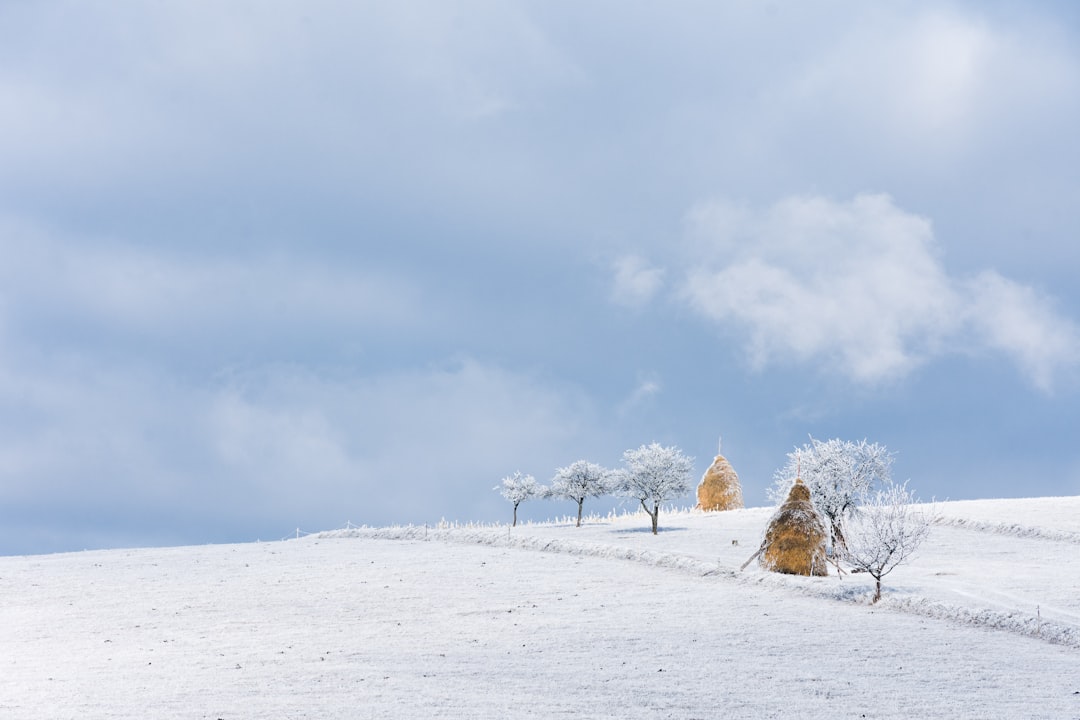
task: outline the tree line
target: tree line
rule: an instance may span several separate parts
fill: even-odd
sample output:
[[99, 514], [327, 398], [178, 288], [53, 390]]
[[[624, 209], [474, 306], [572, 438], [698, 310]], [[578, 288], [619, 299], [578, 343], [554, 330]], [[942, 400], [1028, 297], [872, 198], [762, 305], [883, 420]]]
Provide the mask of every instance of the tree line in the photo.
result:
[[553, 498], [571, 500], [577, 503], [577, 526], [580, 526], [584, 503], [587, 498], [609, 495], [620, 495], [638, 500], [650, 518], [652, 533], [658, 534], [659, 513], [662, 504], [687, 494], [692, 488], [693, 458], [685, 456], [677, 446], [664, 447], [656, 442], [623, 452], [623, 468], [609, 469], [583, 459], [557, 469], [549, 487], [538, 483], [534, 476], [517, 472], [502, 479], [501, 485], [494, 488], [513, 505], [513, 525], [516, 526], [518, 505], [530, 499]]

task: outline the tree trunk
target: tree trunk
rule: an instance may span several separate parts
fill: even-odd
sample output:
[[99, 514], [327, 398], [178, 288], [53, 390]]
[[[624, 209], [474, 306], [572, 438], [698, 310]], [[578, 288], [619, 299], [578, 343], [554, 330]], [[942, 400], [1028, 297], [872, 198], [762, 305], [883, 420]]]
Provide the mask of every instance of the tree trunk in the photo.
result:
[[841, 526], [839, 522], [833, 520], [832, 525], [834, 549], [841, 555], [847, 550], [846, 540], [843, 534]]
[[876, 604], [881, 598], [881, 578], [875, 575], [876, 585], [876, 591], [871, 604]]
[[577, 524], [575, 525], [579, 528], [581, 524], [583, 502], [584, 498], [578, 500]]
[[517, 513], [518, 505], [516, 502], [513, 506], [513, 520], [512, 527], [516, 527], [517, 517]]
[[655, 536], [657, 533], [658, 515], [659, 505], [657, 502], [652, 510], [647, 506], [644, 499], [639, 500], [644, 511], [650, 516], [652, 528], [652, 532]]

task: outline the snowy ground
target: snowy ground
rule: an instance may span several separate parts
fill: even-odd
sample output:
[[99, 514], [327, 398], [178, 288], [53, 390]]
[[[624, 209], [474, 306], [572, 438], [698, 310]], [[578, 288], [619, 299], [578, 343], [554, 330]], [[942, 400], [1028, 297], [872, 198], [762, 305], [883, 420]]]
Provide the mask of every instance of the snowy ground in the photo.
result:
[[662, 534], [651, 536], [644, 515], [591, 521], [579, 529], [565, 523], [516, 527], [399, 528], [341, 531], [284, 542], [0, 558], [0, 718], [553, 718], [1080, 718], [1080, 498], [939, 503], [942, 518], [918, 557], [886, 579], [886, 598], [875, 607], [866, 603], [869, 583], [861, 577], [796, 579], [738, 567], [756, 548], [770, 510], [661, 515]]

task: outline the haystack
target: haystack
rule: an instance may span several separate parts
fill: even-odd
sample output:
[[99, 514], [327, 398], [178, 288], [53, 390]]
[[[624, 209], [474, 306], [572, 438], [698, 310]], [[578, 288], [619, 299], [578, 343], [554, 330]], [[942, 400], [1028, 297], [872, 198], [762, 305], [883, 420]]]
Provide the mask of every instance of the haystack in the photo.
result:
[[771, 519], [767, 528], [760, 553], [760, 564], [765, 568], [775, 572], [799, 575], [827, 575], [825, 546], [827, 534], [825, 526], [811, 501], [810, 491], [801, 479], [797, 479], [785, 501]]
[[697, 488], [698, 507], [705, 511], [720, 511], [743, 508], [744, 504], [740, 482], [737, 474], [726, 458], [722, 455], [717, 455], [713, 463], [704, 474]]

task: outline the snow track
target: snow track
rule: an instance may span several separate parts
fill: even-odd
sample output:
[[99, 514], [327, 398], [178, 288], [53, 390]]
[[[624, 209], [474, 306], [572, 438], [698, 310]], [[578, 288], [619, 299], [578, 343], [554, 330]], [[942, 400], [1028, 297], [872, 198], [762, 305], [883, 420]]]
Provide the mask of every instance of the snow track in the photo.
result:
[[1035, 538], [1075, 544], [1080, 545], [1080, 533], [1013, 524], [979, 521], [966, 518], [952, 517], [939, 517], [934, 520], [935, 525], [960, 528], [989, 534], [1028, 538]]
[[513, 535], [494, 530], [427, 529], [413, 526], [374, 529], [360, 528], [319, 533], [309, 536], [313, 538], [332, 539], [359, 537], [374, 539], [437, 541], [514, 548], [526, 550], [631, 561], [643, 565], [681, 570], [701, 575], [726, 574], [732, 577], [734, 573], [695, 559], [670, 553], [638, 550], [621, 546], [579, 542], [524, 535]]

